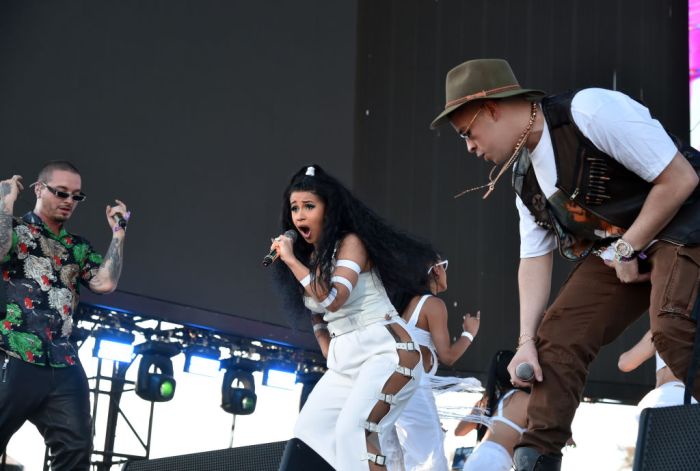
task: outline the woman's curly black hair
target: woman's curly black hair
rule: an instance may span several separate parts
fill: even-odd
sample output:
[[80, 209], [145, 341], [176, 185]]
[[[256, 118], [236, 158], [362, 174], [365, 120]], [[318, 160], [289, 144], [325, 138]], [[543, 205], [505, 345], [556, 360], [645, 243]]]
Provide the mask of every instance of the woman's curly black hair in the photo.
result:
[[[484, 394], [487, 398], [486, 411], [486, 415], [492, 416], [501, 398], [512, 389], [518, 389], [530, 393], [529, 388], [517, 388], [512, 385], [510, 374], [507, 368], [515, 354], [512, 350], [499, 350], [493, 357], [490, 366], [486, 389]], [[487, 427], [483, 425], [479, 425], [477, 429], [477, 441], [481, 441], [486, 433]]]
[[[283, 195], [281, 222], [281, 232], [295, 228], [291, 217], [290, 197], [293, 192], [312, 192], [325, 203], [323, 229], [317, 248], [298, 237], [293, 245], [295, 256], [314, 273], [321, 273], [316, 281], [325, 287], [331, 286], [334, 254], [338, 240], [353, 232], [363, 243], [373, 267], [377, 271], [390, 298], [398, 312], [402, 312], [415, 293], [424, 292], [428, 282], [427, 267], [439, 257], [436, 250], [428, 243], [404, 232], [395, 229], [359, 200], [340, 182], [317, 165], [312, 165], [314, 175], [307, 175], [308, 166], [303, 167], [292, 178]], [[276, 263], [275, 268], [275, 277], [283, 292], [286, 308], [297, 317], [308, 312], [303, 303], [303, 289], [292, 273], [284, 263]]]

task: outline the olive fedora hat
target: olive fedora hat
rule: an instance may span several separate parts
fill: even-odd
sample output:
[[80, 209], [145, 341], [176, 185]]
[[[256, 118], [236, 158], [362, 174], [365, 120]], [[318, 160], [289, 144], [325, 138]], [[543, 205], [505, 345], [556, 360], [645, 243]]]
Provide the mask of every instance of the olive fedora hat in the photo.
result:
[[432, 121], [430, 128], [434, 129], [444, 123], [451, 113], [467, 103], [478, 100], [512, 97], [525, 94], [527, 99], [536, 100], [544, 96], [545, 92], [533, 89], [525, 89], [520, 86], [508, 62], [502, 59], [475, 59], [463, 63], [450, 70], [446, 77], [446, 102], [444, 110]]

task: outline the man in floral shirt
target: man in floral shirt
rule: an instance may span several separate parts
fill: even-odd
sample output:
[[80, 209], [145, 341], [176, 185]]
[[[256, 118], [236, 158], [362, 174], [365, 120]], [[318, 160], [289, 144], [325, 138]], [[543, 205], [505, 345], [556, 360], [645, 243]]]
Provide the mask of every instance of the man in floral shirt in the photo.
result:
[[70, 340], [73, 323], [72, 316], [78, 304], [79, 282], [97, 293], [110, 293], [116, 288], [121, 271], [125, 231], [114, 215], [128, 215], [125, 205], [116, 199], [116, 206], [106, 206], [106, 219], [113, 235], [111, 244], [105, 257], [95, 252], [88, 241], [67, 231], [64, 226], [79, 202], [85, 199], [78, 170], [68, 162], [55, 160], [45, 166], [32, 186], [36, 197], [35, 209], [21, 218], [13, 217], [13, 207], [19, 193], [23, 188], [22, 177], [16, 176], [0, 182], [0, 268], [2, 275], [0, 286], [0, 453], [4, 450], [11, 436], [28, 420], [35, 424], [51, 449], [53, 470], [89, 470], [92, 445], [89, 395], [87, 379], [78, 359], [76, 347]]

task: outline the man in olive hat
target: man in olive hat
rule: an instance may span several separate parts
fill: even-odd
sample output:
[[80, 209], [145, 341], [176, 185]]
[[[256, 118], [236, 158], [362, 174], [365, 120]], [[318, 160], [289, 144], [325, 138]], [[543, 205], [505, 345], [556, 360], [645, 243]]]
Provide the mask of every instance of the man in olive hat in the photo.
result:
[[[584, 387], [588, 368], [602, 346], [613, 340], [648, 308], [655, 348], [677, 377], [685, 379], [691, 357], [696, 325], [692, 317], [700, 278], [700, 191], [698, 187], [699, 152], [672, 139], [648, 109], [622, 93], [601, 89], [587, 89], [549, 97], [541, 91], [521, 88], [507, 62], [499, 59], [470, 60], [452, 69], [446, 77], [446, 107], [431, 124], [432, 129], [448, 121], [464, 140], [468, 151], [502, 168], [489, 179], [487, 197], [500, 177], [512, 166], [521, 237], [519, 274], [520, 330], [517, 352], [509, 367], [514, 385], [527, 385], [515, 376], [515, 366], [526, 361], [534, 367], [535, 377], [528, 409], [528, 427], [514, 455], [516, 471], [560, 470], [561, 450], [571, 433], [570, 427]], [[563, 256], [578, 263], [551, 306], [546, 307], [550, 294], [553, 250], [557, 247]], [[694, 396], [700, 399], [700, 380], [694, 382]]]

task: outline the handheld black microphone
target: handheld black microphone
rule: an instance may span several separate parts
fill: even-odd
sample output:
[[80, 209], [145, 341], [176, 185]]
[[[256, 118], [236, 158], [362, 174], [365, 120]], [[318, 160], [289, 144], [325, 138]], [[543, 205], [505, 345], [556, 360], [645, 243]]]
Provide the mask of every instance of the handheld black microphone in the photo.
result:
[[[265, 268], [269, 266], [280, 256], [274, 248], [269, 254], [264, 257], [262, 264]], [[294, 242], [296, 241], [298, 234], [295, 230], [291, 229], [285, 232], [284, 235], [289, 238]]]
[[117, 223], [117, 225], [121, 227], [122, 229], [126, 229], [128, 223], [124, 216], [119, 212], [116, 212], [113, 216]]
[[531, 382], [534, 378], [534, 370], [533, 366], [529, 363], [523, 362], [516, 366], [515, 374], [517, 378], [524, 382]]

